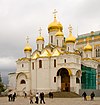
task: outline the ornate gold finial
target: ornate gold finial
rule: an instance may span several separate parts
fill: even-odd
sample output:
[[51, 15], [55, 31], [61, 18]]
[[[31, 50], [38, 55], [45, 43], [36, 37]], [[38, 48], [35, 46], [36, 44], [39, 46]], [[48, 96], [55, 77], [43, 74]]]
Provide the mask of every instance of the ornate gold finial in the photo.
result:
[[41, 33], [42, 29], [40, 26], [39, 33], [41, 37]]
[[54, 14], [54, 18], [56, 18], [56, 14], [57, 12], [55, 8], [53, 14]]
[[72, 26], [70, 24], [68, 28], [69, 30], [70, 35], [72, 32]]
[[28, 44], [29, 42], [29, 37], [27, 35], [26, 40]]

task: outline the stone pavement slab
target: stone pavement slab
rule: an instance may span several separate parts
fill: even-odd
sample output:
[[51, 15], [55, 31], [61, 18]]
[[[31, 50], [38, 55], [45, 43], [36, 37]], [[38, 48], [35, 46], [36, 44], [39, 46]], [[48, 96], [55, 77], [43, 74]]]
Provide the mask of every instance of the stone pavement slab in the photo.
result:
[[[52, 98], [54, 99], [45, 98], [45, 100], [46, 104], [44, 105], [100, 105], [100, 97], [97, 97], [93, 100], [95, 101], [84, 101], [83, 98]], [[15, 101], [16, 102], [8, 102], [8, 97], [0, 97], [0, 105], [31, 105], [29, 102], [29, 97], [26, 98], [22, 97], [17, 97]], [[35, 98], [33, 98], [33, 102], [35, 102]], [[36, 103], [33, 103], [33, 105], [36, 105]], [[40, 105], [42, 104], [37, 104]]]

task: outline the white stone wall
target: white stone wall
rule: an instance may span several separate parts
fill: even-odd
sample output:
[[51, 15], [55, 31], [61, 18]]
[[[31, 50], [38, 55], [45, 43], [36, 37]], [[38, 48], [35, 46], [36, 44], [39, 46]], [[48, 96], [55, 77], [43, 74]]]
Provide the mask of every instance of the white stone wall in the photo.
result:
[[44, 41], [40, 40], [35, 42], [38, 44], [38, 48], [37, 49], [38, 51], [42, 51], [42, 50], [44, 47]]
[[[64, 42], [64, 37], [62, 36], [56, 36], [55, 40], [56, 39], [55, 43], [56, 41], [56, 46], [62, 47], [62, 46]], [[57, 43], [57, 39], [58, 41], [58, 46]]]
[[9, 83], [8, 84], [9, 88], [14, 89], [16, 88], [16, 73], [11, 73], [8, 75], [8, 79]]

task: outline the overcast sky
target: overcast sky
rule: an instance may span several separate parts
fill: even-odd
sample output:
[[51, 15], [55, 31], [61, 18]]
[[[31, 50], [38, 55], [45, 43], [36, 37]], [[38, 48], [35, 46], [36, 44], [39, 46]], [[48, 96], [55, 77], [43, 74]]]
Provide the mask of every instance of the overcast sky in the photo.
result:
[[[55, 8], [58, 11], [57, 16], [57, 20], [61, 22], [64, 28], [65, 29], [63, 31], [66, 38], [68, 35], [68, 27], [70, 23], [73, 27], [73, 35], [81, 34], [90, 32], [91, 31], [96, 31], [100, 30], [100, 0], [0, 0], [0, 71], [2, 74], [3, 75], [7, 75], [8, 72], [11, 72], [16, 70], [16, 60], [21, 57], [23, 57], [25, 56], [23, 51], [26, 41], [26, 36], [29, 36], [30, 40], [30, 44], [34, 51], [36, 47], [36, 39], [39, 34], [39, 27], [43, 28], [42, 29], [42, 34], [45, 39], [46, 39], [45, 42], [46, 44], [48, 40], [48, 33], [47, 28], [49, 24], [53, 21], [53, 15], [52, 13]], [[77, 28], [78, 26], [78, 30], [77, 32]]]

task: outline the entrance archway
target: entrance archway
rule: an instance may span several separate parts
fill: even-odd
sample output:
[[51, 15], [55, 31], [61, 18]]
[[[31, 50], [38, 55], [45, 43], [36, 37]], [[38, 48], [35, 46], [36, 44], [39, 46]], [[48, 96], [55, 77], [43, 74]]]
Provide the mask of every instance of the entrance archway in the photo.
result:
[[70, 77], [69, 72], [66, 68], [62, 68], [58, 70], [57, 75], [58, 76], [60, 76], [61, 82], [61, 91], [65, 91], [69, 92], [70, 90]]

